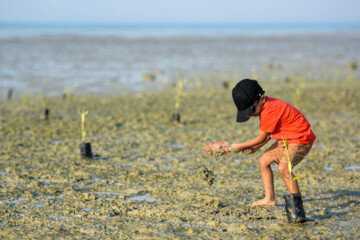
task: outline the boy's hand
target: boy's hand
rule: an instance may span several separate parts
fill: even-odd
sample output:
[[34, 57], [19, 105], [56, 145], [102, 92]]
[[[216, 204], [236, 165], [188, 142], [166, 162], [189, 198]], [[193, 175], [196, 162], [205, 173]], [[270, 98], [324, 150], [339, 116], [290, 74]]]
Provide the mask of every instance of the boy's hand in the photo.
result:
[[216, 156], [228, 155], [231, 151], [231, 147], [230, 147], [228, 142], [213, 142], [215, 143], [210, 143], [203, 146], [204, 151], [209, 154]]
[[247, 154], [251, 154], [255, 152], [255, 149], [253, 147], [249, 147], [251, 148], [248, 148], [241, 150], [241, 152]]
[[241, 150], [242, 153], [248, 154], [252, 154], [258, 151], [260, 148], [259, 146], [255, 146]]

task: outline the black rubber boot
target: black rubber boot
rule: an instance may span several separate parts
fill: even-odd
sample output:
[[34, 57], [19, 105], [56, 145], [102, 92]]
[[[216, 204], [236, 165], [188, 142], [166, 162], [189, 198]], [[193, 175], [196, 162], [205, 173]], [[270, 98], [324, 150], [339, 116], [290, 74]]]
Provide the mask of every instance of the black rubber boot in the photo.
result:
[[298, 223], [305, 222], [305, 213], [302, 201], [302, 198], [300, 193], [297, 193], [293, 194], [288, 194], [284, 195], [285, 203], [285, 209], [288, 220], [291, 224], [291, 222]]
[[181, 119], [180, 114], [181, 113], [175, 113], [177, 114], [173, 114], [172, 117], [172, 122], [176, 124], [179, 123], [180, 123], [180, 117]]
[[92, 155], [91, 144], [89, 143], [81, 143], [80, 146], [81, 154], [81, 158], [84, 159], [92, 159], [93, 156]]

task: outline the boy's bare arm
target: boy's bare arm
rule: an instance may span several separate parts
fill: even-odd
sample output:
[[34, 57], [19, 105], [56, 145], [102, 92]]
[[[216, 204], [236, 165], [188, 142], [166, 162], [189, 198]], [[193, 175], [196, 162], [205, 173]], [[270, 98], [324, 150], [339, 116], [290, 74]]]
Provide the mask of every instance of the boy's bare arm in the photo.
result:
[[270, 135], [268, 135], [268, 137], [264, 143], [251, 147], [250, 150], [249, 150], [246, 152], [244, 153], [251, 153], [249, 154], [254, 153], [257, 151], [271, 139]]
[[231, 147], [231, 152], [239, 152], [244, 149], [253, 148], [255, 151], [252, 152], [254, 152], [260, 148], [262, 146], [268, 142], [270, 138], [269, 135], [269, 134], [261, 130], [259, 130], [259, 134], [257, 137], [245, 142], [236, 144], [237, 143], [232, 144]]

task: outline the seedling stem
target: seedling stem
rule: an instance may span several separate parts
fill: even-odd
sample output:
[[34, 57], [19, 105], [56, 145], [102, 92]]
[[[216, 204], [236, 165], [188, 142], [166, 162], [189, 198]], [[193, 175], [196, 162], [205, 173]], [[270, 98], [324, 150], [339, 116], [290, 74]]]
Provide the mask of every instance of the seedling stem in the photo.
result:
[[286, 138], [282, 138], [285, 145], [286, 154], [279, 154], [287, 159], [288, 165], [289, 177], [285, 176], [290, 182], [290, 193], [292, 194], [293, 192], [292, 183], [300, 177], [300, 175], [299, 175], [296, 177], [292, 178], [292, 164], [290, 159], [289, 150], [289, 146], [288, 142]]
[[82, 138], [82, 142], [86, 141], [85, 140], [86, 133], [85, 126], [85, 118], [88, 113], [88, 111], [85, 111], [83, 108], [83, 110], [79, 112], [79, 113], [81, 117], [81, 122]]

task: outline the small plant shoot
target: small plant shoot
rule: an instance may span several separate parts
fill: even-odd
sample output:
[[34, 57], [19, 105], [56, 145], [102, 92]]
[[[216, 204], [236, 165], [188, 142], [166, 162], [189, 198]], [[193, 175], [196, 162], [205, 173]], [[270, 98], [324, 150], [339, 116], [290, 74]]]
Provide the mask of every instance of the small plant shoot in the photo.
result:
[[289, 144], [286, 138], [282, 138], [285, 145], [286, 154], [278, 154], [286, 158], [287, 160], [288, 165], [289, 177], [286, 176], [284, 177], [290, 181], [290, 191], [291, 195], [293, 193], [292, 184], [292, 183], [300, 177], [300, 175], [299, 175], [296, 177], [292, 178], [292, 164], [290, 159], [289, 150]]
[[65, 91], [63, 96], [65, 100], [71, 100], [73, 98], [74, 92], [78, 85], [76, 82], [72, 87], [65, 86], [64, 88], [64, 92]]
[[81, 123], [82, 139], [82, 143], [80, 144], [80, 148], [81, 158], [84, 159], [92, 159], [93, 157], [91, 147], [91, 143], [87, 142], [85, 142], [86, 131], [85, 126], [85, 120], [86, 116], [88, 113], [88, 111], [87, 111], [83, 109], [83, 110], [79, 112], [79, 113], [81, 117]]
[[177, 92], [176, 99], [175, 108], [177, 113], [179, 112], [181, 104], [181, 98], [183, 94], [183, 81], [181, 80], [179, 80], [177, 84], [176, 91]]
[[47, 102], [46, 102], [44, 94], [40, 92], [39, 94], [39, 98], [42, 106], [41, 117], [42, 120], [48, 120], [49, 118], [50, 111], [47, 107]]
[[83, 110], [79, 112], [79, 113], [81, 117], [81, 124], [82, 138], [82, 142], [85, 142], [86, 131], [85, 126], [85, 118], [88, 113], [88, 111]]

